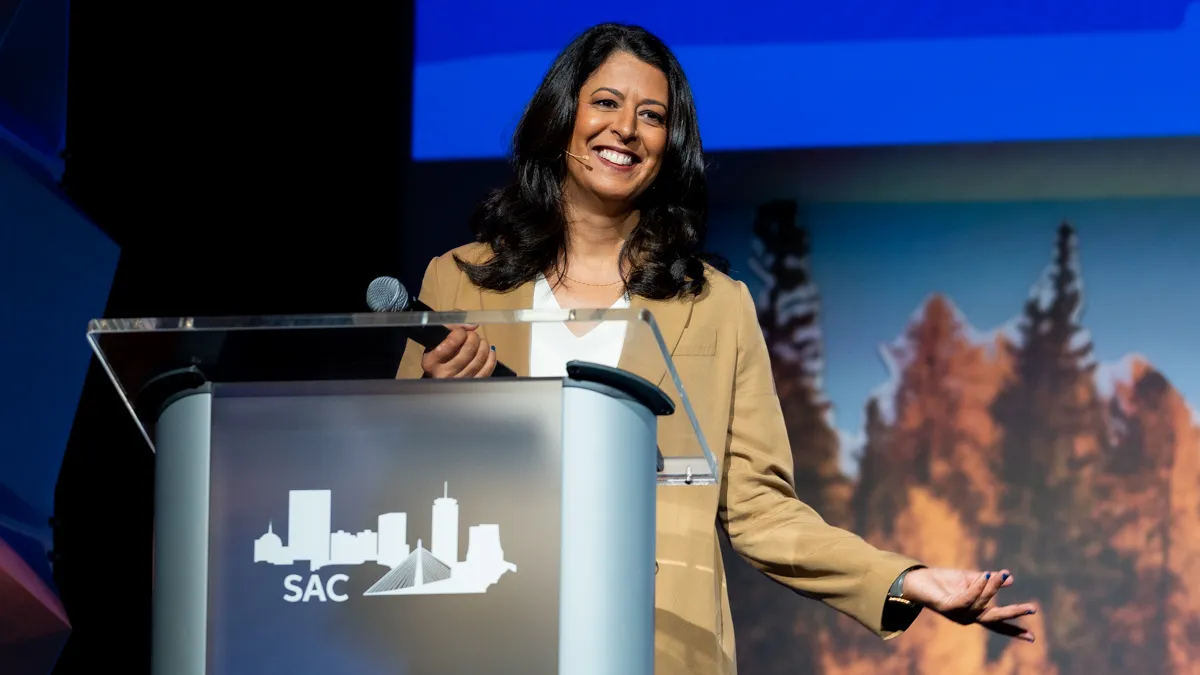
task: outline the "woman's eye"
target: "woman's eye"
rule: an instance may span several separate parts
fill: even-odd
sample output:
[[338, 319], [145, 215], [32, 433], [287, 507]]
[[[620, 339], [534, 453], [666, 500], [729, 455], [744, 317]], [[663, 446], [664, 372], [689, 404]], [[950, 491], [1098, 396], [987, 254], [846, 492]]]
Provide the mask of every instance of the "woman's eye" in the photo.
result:
[[594, 104], [603, 107], [615, 107], [617, 106], [616, 102], [610, 99], [604, 99], [599, 101]]

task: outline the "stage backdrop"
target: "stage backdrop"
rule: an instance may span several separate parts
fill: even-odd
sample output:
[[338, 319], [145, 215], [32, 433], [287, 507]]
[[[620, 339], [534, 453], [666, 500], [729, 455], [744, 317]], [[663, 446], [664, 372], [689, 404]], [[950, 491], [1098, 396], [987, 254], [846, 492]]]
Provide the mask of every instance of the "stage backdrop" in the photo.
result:
[[[838, 615], [773, 583], [725, 548], [741, 672], [757, 675], [846, 675], [902, 672], [914, 675], [1114, 675], [1128, 673], [1192, 674], [1200, 657], [1200, 592], [1188, 578], [1200, 575], [1200, 434], [1194, 408], [1200, 400], [1200, 364], [1191, 352], [1200, 334], [1195, 307], [1200, 300], [1200, 161], [1200, 138], [808, 150], [710, 155], [713, 211], [709, 244], [756, 295], [787, 420], [799, 494], [834, 524], [851, 529], [875, 544], [939, 565], [1013, 570], [1017, 584], [1003, 598], [1037, 603], [1042, 610], [1027, 621], [1040, 638], [1032, 645], [992, 639], [978, 627], [962, 628], [928, 612], [900, 639], [884, 643]], [[426, 162], [416, 189], [429, 196], [416, 222], [446, 224], [414, 231], [412, 257], [420, 262], [468, 239], [464, 206], [506, 177], [502, 163]]]
[[799, 495], [836, 525], [852, 529], [878, 546], [912, 555], [931, 565], [1012, 570], [1017, 583], [1004, 598], [1036, 601], [1042, 610], [1026, 622], [1040, 635], [1036, 645], [1006, 642], [926, 613], [903, 638], [885, 644], [833, 612], [787, 593], [726, 551], [740, 667], [754, 675], [912, 673], [923, 675], [1193, 673], [1200, 658], [1200, 590], [1190, 580], [1200, 574], [1200, 432], [1193, 402], [1200, 401], [1200, 369], [1191, 348], [1200, 332], [1194, 307], [1200, 295], [1194, 252], [1200, 249], [1200, 198], [930, 203], [800, 203], [787, 199], [721, 211], [713, 245], [731, 259], [735, 274], [755, 290], [789, 429]]
[[[787, 422], [800, 496], [834, 524], [933, 565], [1013, 570], [1017, 583], [1001, 597], [1040, 605], [1028, 624], [1040, 637], [1034, 645], [1004, 641], [926, 613], [899, 639], [884, 643], [848, 620], [769, 581], [725, 548], [741, 672], [753, 675], [1095, 675], [1200, 671], [1200, 503], [1200, 365], [1190, 352], [1200, 335], [1200, 265], [1200, 99], [1197, 1], [929, 2], [768, 3], [753, 7], [674, 2], [601, 9], [528, 3], [516, 8], [421, 0], [418, 9], [413, 121], [413, 171], [402, 276], [415, 285], [429, 258], [466, 241], [470, 205], [508, 177], [500, 158], [522, 109], [556, 51], [593, 22], [637, 22], [661, 34], [679, 56], [693, 84], [710, 165], [711, 247], [756, 294]], [[486, 110], [452, 103], [475, 91], [488, 99]]]

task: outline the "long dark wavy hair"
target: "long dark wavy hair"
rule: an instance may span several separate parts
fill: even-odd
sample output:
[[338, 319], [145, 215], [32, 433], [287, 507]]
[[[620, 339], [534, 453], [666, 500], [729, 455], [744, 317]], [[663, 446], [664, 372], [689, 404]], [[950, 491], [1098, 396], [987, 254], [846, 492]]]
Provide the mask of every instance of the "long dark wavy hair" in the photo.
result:
[[460, 259], [456, 262], [476, 286], [499, 292], [509, 291], [543, 273], [560, 269], [568, 243], [562, 193], [567, 172], [564, 152], [573, 133], [580, 90], [587, 78], [615, 53], [627, 53], [663, 71], [668, 82], [667, 145], [659, 173], [651, 187], [638, 198], [639, 220], [620, 253], [627, 292], [653, 300], [698, 295], [706, 285], [704, 261], [724, 269], [723, 260], [700, 252], [707, 230], [707, 187], [702, 146], [693, 96], [684, 72], [674, 55], [660, 39], [641, 27], [608, 23], [594, 26], [573, 40], [556, 58], [526, 108], [514, 134], [510, 154], [515, 176], [509, 185], [491, 193], [479, 206], [470, 221], [477, 241], [489, 244], [495, 255], [478, 265]]

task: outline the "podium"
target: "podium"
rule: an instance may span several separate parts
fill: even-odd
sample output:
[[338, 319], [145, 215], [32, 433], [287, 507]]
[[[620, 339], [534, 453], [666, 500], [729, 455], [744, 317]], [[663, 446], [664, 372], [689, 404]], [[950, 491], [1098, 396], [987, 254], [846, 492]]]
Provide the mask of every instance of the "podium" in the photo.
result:
[[[490, 312], [381, 313], [316, 316], [102, 319], [89, 323], [88, 339], [156, 457], [153, 670], [154, 675], [552, 673], [563, 675], [652, 675], [654, 667], [655, 494], [715, 483], [716, 465], [653, 317], [643, 309]], [[611, 330], [624, 333], [617, 363], [573, 362], [555, 377], [499, 377], [457, 380], [397, 377], [401, 355], [447, 326], [476, 323], [483, 335], [526, 336], [537, 330]]]

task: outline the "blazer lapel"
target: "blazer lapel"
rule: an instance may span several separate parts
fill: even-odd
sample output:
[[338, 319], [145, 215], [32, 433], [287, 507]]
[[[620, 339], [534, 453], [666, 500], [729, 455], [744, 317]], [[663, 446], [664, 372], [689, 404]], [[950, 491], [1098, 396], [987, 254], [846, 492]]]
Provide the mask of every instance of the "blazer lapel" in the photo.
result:
[[[655, 385], [660, 385], [666, 375], [666, 362], [648, 325], [638, 325], [629, 331], [619, 364], [620, 368], [643, 377]], [[631, 302], [631, 309], [648, 311], [652, 316], [669, 354], [673, 354], [690, 319], [693, 305], [692, 299], [664, 301], [649, 300], [635, 296]]]
[[[519, 377], [527, 377], [529, 373], [530, 331], [530, 324], [514, 323], [505, 324], [487, 324], [480, 327], [484, 337], [496, 348], [498, 361], [502, 362], [514, 371]], [[500, 293], [480, 290], [480, 307], [486, 311], [511, 311], [532, 309], [534, 283], [529, 282], [507, 293]]]

